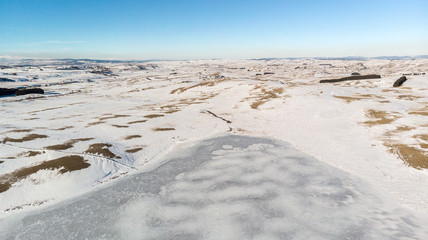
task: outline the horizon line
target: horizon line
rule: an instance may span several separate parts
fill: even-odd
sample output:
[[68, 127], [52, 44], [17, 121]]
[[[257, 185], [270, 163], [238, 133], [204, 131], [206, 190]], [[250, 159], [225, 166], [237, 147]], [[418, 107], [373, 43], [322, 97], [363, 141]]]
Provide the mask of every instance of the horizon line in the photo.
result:
[[155, 58], [151, 59], [130, 59], [108, 58], [75, 58], [71, 57], [61, 58], [35, 57], [12, 56], [4, 55], [0, 55], [0, 59], [21, 60], [59, 60], [92, 61], [101, 61], [124, 62], [135, 62], [162, 61], [181, 61], [204, 60], [290, 60], [305, 59], [328, 60], [352, 60], [359, 59], [363, 60], [376, 59], [385, 59], [389, 60], [402, 59], [409, 59], [428, 58], [428, 54], [421, 54], [419, 55], [385, 55], [369, 57], [365, 56], [354, 56], [332, 57], [327, 56], [319, 57], [272, 57], [250, 58], [202, 58], [164, 59], [160, 59]]

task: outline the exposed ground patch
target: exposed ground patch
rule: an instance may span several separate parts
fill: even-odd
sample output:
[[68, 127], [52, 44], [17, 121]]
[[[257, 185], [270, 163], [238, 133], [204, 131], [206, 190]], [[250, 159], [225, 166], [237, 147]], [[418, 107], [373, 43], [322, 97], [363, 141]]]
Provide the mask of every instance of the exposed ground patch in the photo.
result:
[[66, 142], [62, 144], [53, 145], [45, 147], [46, 149], [51, 150], [65, 150], [73, 147], [74, 144], [78, 142], [84, 141], [88, 141], [94, 139], [92, 138], [81, 138], [77, 139], [73, 139]]
[[364, 123], [369, 126], [371, 126], [387, 124], [391, 123], [397, 119], [398, 117], [389, 113], [385, 111], [379, 111], [372, 109], [371, 109], [367, 111], [366, 116], [371, 119], [375, 119], [373, 120], [365, 121]]
[[[282, 87], [270, 89], [266, 89], [262, 87], [261, 87], [260, 93], [253, 97], [252, 98], [256, 100], [250, 105], [252, 109], [258, 109], [258, 107], [268, 102], [273, 99], [281, 97], [281, 95], [284, 91], [284, 89]], [[257, 86], [253, 89], [257, 89], [260, 88], [260, 86]]]
[[146, 118], [152, 119], [153, 118], [157, 118], [165, 116], [161, 114], [151, 114], [143, 116]]
[[127, 128], [130, 126], [125, 125], [121, 125], [113, 124], [111, 126], [119, 128]]
[[27, 132], [31, 132], [34, 130], [30, 129], [13, 129], [15, 130], [10, 130], [6, 132], [9, 133], [16, 133]]
[[87, 126], [91, 126], [105, 123], [105, 121], [98, 121], [96, 122], [88, 123]]
[[62, 157], [54, 160], [46, 161], [34, 166], [22, 168], [14, 171], [14, 172], [6, 174], [0, 176], [0, 193], [6, 191], [15, 183], [20, 181], [37, 172], [41, 170], [53, 170], [58, 169], [61, 174], [68, 172], [80, 170], [86, 168], [91, 165], [85, 161], [83, 157], [75, 155], [70, 156]]
[[136, 120], [138, 121], [133, 121], [126, 123], [128, 124], [132, 124], [143, 123], [147, 121], [148, 120]]
[[384, 98], [379, 96], [368, 94], [356, 94], [352, 96], [345, 96], [333, 95], [333, 97], [344, 100], [348, 103], [350, 103], [354, 101], [357, 101], [371, 99], [382, 99]]
[[428, 106], [425, 106], [425, 107], [419, 110], [409, 112], [409, 114], [418, 115], [428, 116]]
[[419, 169], [426, 168], [428, 168], [428, 154], [425, 152], [414, 147], [403, 144], [386, 144], [387, 147], [389, 147], [391, 152], [398, 155], [405, 162], [412, 167]]
[[58, 129], [54, 129], [52, 130], [58, 131], [62, 131], [68, 129], [73, 128], [73, 126], [64, 126], [66, 127], [56, 128]]
[[175, 128], [154, 128], [153, 131], [171, 131], [175, 130]]
[[226, 80], [225, 78], [221, 78], [220, 80], [206, 81], [200, 83], [187, 87], [182, 87], [175, 89], [170, 92], [170, 94], [174, 94], [177, 93], [179, 94], [184, 92], [190, 89], [198, 87], [203, 87], [203, 86], [207, 87], [211, 87], [217, 85], [217, 84]]
[[37, 139], [43, 138], [47, 138], [48, 137], [47, 135], [33, 134], [29, 134], [21, 138], [10, 138], [8, 137], [4, 138], [3, 143], [12, 142], [18, 143], [23, 142], [31, 141]]
[[98, 119], [102, 121], [104, 120], [118, 118], [128, 117], [131, 115], [113, 115], [111, 116], [105, 116]]
[[126, 140], [134, 139], [135, 138], [139, 138], [143, 136], [140, 135], [129, 135], [124, 138]]
[[144, 148], [141, 147], [137, 147], [139, 148], [135, 148], [124, 150], [128, 153], [134, 153], [142, 150]]
[[88, 149], [84, 152], [88, 153], [100, 155], [110, 158], [115, 158], [120, 159], [121, 157], [116, 155], [109, 150], [110, 147], [112, 147], [112, 144], [98, 143], [94, 143], [96, 144], [91, 144]]

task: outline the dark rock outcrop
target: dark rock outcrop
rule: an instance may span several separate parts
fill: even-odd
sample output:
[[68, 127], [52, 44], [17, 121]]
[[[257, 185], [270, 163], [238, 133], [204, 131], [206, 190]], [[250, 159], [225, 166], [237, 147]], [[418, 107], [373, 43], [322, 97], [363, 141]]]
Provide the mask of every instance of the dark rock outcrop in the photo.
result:
[[400, 86], [407, 80], [406, 76], [403, 76], [401, 77], [397, 80], [394, 82], [393, 87], [398, 87]]
[[3, 88], [0, 88], [0, 96], [14, 95], [15, 93], [16, 89]]
[[15, 96], [30, 94], [44, 94], [44, 90], [40, 88], [27, 88], [29, 89], [24, 88], [20, 89], [8, 88], [0, 88], [0, 96], [17, 95]]
[[28, 89], [18, 89], [15, 91], [15, 95], [20, 96], [18, 95], [34, 94], [44, 94], [44, 90], [40, 88], [32, 88]]
[[333, 79], [321, 80], [320, 83], [332, 83], [345, 81], [354, 80], [372, 79], [382, 78], [381, 77], [380, 75], [376, 75], [372, 74], [373, 75], [362, 75], [346, 77], [337, 79]]

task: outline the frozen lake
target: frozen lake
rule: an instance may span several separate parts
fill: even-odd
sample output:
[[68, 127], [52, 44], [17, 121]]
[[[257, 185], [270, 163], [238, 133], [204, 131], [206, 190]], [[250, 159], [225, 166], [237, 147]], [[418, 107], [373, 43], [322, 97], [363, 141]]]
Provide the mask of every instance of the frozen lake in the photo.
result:
[[388, 197], [361, 180], [296, 150], [287, 143], [269, 139], [231, 135], [204, 140], [195, 146], [176, 150], [165, 157], [163, 163], [152, 170], [124, 177], [116, 182], [93, 192], [48, 208], [4, 219], [0, 223], [0, 239], [7, 239], [421, 239], [428, 236], [421, 219], [392, 201]]

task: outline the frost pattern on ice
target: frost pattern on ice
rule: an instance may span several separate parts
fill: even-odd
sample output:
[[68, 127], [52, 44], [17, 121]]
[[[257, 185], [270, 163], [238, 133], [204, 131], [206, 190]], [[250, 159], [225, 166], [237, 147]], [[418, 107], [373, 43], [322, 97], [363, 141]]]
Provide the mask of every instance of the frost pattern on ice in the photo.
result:
[[267, 139], [238, 136], [227, 136], [204, 141], [198, 146], [179, 154], [152, 171], [128, 177], [109, 187], [61, 205], [52, 210], [40, 212], [31, 216], [26, 216], [17, 224], [7, 220], [0, 222], [0, 238], [39, 239], [49, 235], [56, 240], [68, 235], [72, 239], [398, 239], [408, 238], [413, 239], [428, 235], [423, 229], [420, 219], [407, 212], [388, 200], [362, 181], [343, 172], [297, 151], [288, 144]]

